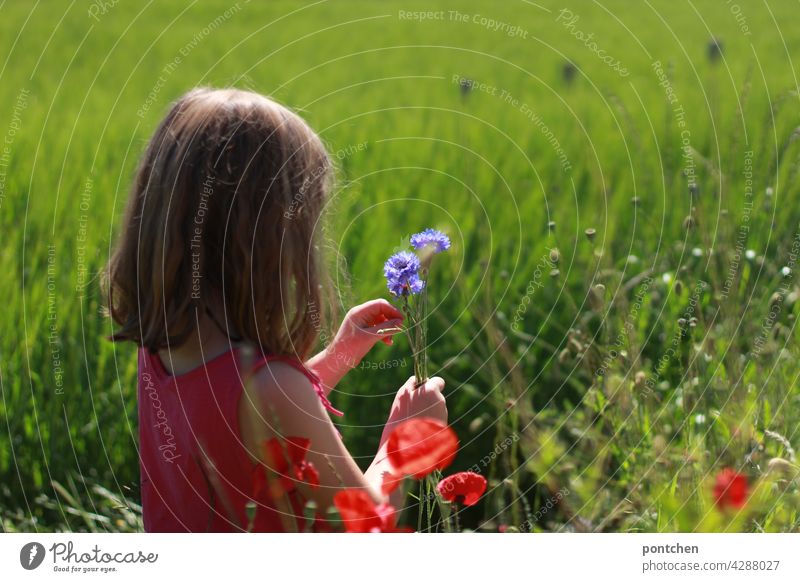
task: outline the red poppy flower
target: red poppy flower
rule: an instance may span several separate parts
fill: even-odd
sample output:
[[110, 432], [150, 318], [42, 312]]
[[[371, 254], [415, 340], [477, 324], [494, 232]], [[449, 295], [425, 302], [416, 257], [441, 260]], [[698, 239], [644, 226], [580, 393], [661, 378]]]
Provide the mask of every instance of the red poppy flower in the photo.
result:
[[740, 508], [744, 506], [746, 502], [748, 491], [748, 484], [746, 476], [737, 472], [730, 468], [725, 468], [717, 475], [713, 492], [715, 500], [717, 506], [723, 509], [731, 507], [736, 508]]
[[483, 476], [473, 472], [460, 472], [447, 477], [440, 481], [437, 488], [442, 498], [449, 502], [464, 505], [471, 506], [478, 502], [481, 496], [486, 491], [487, 481]]
[[402, 533], [411, 532], [411, 528], [396, 528], [397, 511], [392, 505], [384, 504], [376, 505], [371, 498], [365, 491], [357, 489], [346, 489], [338, 492], [334, 497], [334, 503], [343, 521], [347, 533]]
[[387, 447], [387, 454], [390, 462], [398, 474], [411, 475], [417, 479], [421, 479], [436, 470], [442, 470], [451, 464], [458, 448], [458, 440], [454, 432], [444, 424], [431, 419], [415, 418], [402, 423], [389, 435]]
[[391, 473], [387, 471], [383, 475], [382, 481], [381, 490], [384, 495], [388, 495], [397, 489], [405, 478], [405, 476], [400, 474]]
[[278, 475], [278, 480], [285, 492], [292, 492], [296, 487], [298, 482], [304, 482], [315, 488], [320, 484], [319, 475], [313, 464], [305, 459], [310, 446], [310, 440], [302, 437], [289, 437], [284, 440], [273, 437], [263, 443], [265, 465]]

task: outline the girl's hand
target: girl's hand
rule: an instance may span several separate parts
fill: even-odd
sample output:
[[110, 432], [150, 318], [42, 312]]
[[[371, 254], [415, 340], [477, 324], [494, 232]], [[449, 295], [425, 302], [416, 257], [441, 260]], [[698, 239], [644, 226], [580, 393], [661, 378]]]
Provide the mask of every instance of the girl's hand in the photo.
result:
[[425, 383], [415, 387], [415, 377], [411, 376], [396, 394], [380, 443], [384, 443], [394, 428], [406, 420], [417, 417], [431, 418], [447, 425], [448, 415], [445, 398], [442, 392], [445, 385], [444, 380], [439, 377], [430, 378]]
[[328, 349], [328, 357], [333, 357], [343, 362], [350, 368], [356, 367], [378, 340], [392, 346], [392, 335], [402, 331], [403, 314], [386, 300], [377, 298], [352, 308], [346, 315], [334, 339]]

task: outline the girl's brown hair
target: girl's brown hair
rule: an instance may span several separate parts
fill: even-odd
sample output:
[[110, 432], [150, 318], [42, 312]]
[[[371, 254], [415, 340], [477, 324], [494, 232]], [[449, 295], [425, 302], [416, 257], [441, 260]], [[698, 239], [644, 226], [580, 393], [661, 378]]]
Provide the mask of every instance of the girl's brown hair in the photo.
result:
[[322, 305], [323, 267], [314, 241], [332, 174], [331, 161], [320, 139], [299, 116], [260, 94], [232, 89], [196, 89], [179, 98], [156, 130], [137, 169], [119, 243], [109, 263], [106, 282], [110, 315], [121, 327], [111, 339], [132, 341], [153, 351], [182, 344], [194, 330], [197, 316], [208, 315], [238, 340], [249, 342], [263, 352], [307, 358], [317, 338]]

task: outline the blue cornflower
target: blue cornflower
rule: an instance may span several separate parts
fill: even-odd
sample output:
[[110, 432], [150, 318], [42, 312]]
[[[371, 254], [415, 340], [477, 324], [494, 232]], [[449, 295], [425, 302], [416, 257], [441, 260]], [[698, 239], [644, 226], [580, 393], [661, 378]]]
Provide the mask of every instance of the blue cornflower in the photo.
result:
[[430, 228], [420, 233], [412, 235], [410, 240], [411, 244], [417, 251], [427, 247], [433, 249], [434, 254], [448, 250], [451, 245], [449, 237], [440, 231]]
[[419, 258], [414, 253], [407, 251], [401, 251], [391, 256], [386, 262], [384, 266], [384, 275], [387, 280], [387, 287], [394, 295], [398, 296], [419, 293], [424, 286], [424, 283], [419, 277], [418, 273], [421, 266]]
[[384, 274], [387, 279], [391, 276], [406, 278], [417, 274], [421, 266], [419, 258], [413, 253], [409, 251], [400, 251], [391, 256], [385, 263], [384, 268]]
[[387, 286], [390, 292], [396, 296], [413, 295], [420, 293], [424, 287], [424, 281], [415, 274], [406, 279], [394, 276], [390, 277], [387, 277]]

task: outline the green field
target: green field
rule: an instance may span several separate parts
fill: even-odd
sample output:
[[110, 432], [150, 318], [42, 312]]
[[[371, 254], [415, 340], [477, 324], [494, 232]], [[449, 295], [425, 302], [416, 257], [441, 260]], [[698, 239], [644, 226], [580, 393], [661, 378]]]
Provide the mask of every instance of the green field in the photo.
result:
[[[382, 262], [410, 234], [432, 225], [449, 231], [454, 246], [431, 273], [431, 368], [446, 379], [451, 420], [463, 444], [455, 468], [473, 467], [491, 479], [485, 501], [464, 513], [462, 524], [495, 532], [499, 523], [535, 531], [799, 531], [800, 527], [798, 345], [800, 222], [800, 123], [798, 3], [654, 0], [458, 2], [99, 2], [11, 2], [0, 2], [0, 234], [0, 298], [0, 522], [4, 530], [134, 530], [139, 529], [134, 347], [107, 342], [112, 326], [102, 313], [99, 277], [114, 242], [136, 160], [170, 102], [194, 85], [235, 86], [263, 92], [299, 111], [322, 136], [338, 162], [338, 181], [322, 240], [332, 257], [342, 307], [385, 295]], [[379, 346], [331, 397], [346, 414], [339, 427], [360, 463], [373, 453], [394, 392], [413, 370], [405, 341]], [[712, 481], [724, 466], [739, 470], [750, 480], [750, 499], [743, 510], [723, 512], [713, 506]], [[441, 11], [420, 22], [418, 11]]]

